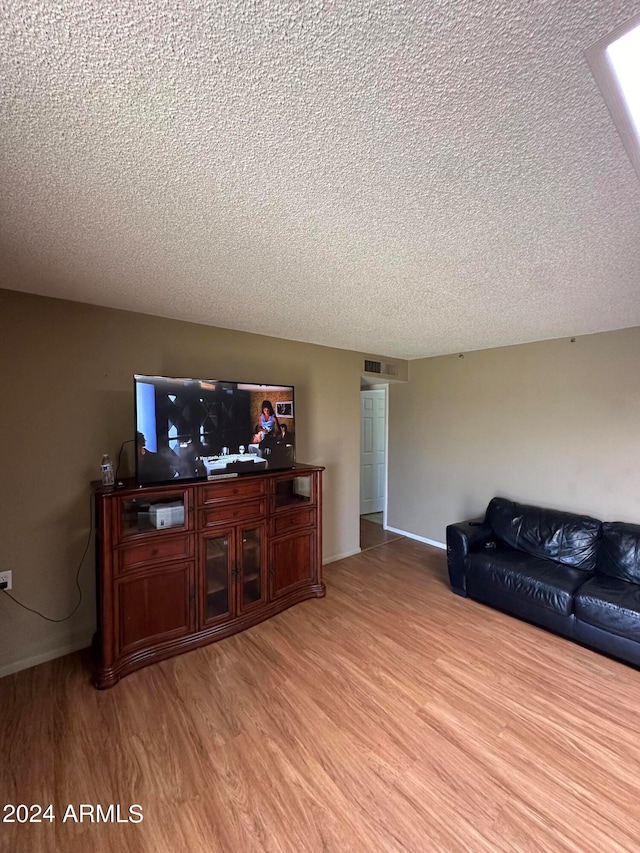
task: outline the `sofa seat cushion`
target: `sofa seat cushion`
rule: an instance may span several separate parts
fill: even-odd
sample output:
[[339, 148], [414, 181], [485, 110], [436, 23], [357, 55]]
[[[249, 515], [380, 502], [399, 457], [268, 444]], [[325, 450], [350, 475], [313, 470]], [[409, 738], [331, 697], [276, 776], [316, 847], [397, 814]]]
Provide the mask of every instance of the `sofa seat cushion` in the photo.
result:
[[482, 585], [499, 589], [563, 615], [568, 616], [573, 613], [573, 593], [590, 576], [587, 572], [510, 549], [498, 548], [491, 550], [471, 553], [465, 559], [468, 589], [478, 588]]
[[491, 500], [487, 508], [486, 519], [498, 540], [515, 549], [536, 557], [554, 561], [576, 568], [591, 571], [595, 569], [601, 522], [595, 518], [518, 503], [504, 498], [496, 497]]
[[585, 582], [574, 597], [574, 610], [576, 619], [626, 638], [640, 642], [640, 586], [620, 579], [601, 575], [596, 575]]
[[604, 522], [602, 526], [602, 535], [597, 557], [597, 575], [606, 575], [625, 581], [640, 583], [640, 526], [621, 522]]

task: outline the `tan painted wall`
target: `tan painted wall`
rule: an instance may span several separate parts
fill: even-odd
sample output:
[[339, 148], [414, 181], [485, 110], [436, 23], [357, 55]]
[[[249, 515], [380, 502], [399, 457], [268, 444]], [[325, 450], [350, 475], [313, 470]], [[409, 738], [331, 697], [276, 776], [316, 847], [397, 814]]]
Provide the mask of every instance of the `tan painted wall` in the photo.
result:
[[[2, 443], [0, 535], [0, 568], [13, 570], [14, 597], [56, 619], [68, 615], [77, 601], [75, 576], [90, 530], [90, 481], [98, 479], [101, 454], [109, 452], [115, 462], [122, 442], [133, 438], [133, 373], [140, 373], [254, 381], [295, 386], [297, 459], [325, 466], [323, 559], [328, 560], [359, 550], [359, 394], [362, 354], [299, 343], [0, 290], [0, 363], [2, 367], [0, 430]], [[66, 650], [86, 646], [96, 626], [93, 545], [79, 575], [84, 597], [78, 612], [68, 621], [56, 625], [25, 611], [0, 594], [0, 675]], [[331, 420], [340, 420], [340, 442], [332, 437]], [[131, 444], [125, 458], [132, 459]]]
[[[296, 385], [296, 450], [299, 460], [324, 465], [324, 556], [326, 561], [357, 550], [359, 497], [359, 399], [361, 354], [0, 290], [0, 362], [2, 369], [0, 424], [4, 450], [1, 463], [0, 568], [13, 570], [15, 597], [57, 619], [68, 614], [78, 600], [74, 579], [89, 534], [89, 482], [97, 477], [100, 458], [105, 450], [116, 457], [122, 441], [133, 437], [133, 373], [209, 376]], [[419, 536], [443, 543], [446, 523], [482, 513], [495, 493], [535, 503], [640, 523], [640, 328], [565, 340], [545, 342], [416, 361], [410, 364], [409, 383], [390, 383], [388, 524]], [[80, 573], [84, 600], [73, 618], [63, 623], [48, 623], [0, 596], [0, 674], [87, 643], [95, 627], [94, 568], [92, 547]], [[336, 419], [340, 425], [340, 442], [333, 441], [330, 424]]]
[[607, 520], [640, 521], [640, 328], [579, 337], [573, 344], [567, 339], [474, 352], [410, 362], [410, 383], [390, 386], [389, 507], [388, 524], [442, 544], [447, 523], [482, 514], [492, 496], [502, 495], [516, 500], [589, 514]]

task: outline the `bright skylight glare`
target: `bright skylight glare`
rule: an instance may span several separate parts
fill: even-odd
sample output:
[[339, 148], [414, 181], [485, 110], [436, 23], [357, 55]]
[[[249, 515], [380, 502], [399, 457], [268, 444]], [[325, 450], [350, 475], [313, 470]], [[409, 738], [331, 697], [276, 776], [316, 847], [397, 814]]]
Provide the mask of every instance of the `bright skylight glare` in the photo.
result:
[[620, 138], [637, 173], [640, 178], [640, 14], [634, 18], [617, 26], [615, 30], [585, 50], [585, 55], [619, 134]]
[[612, 64], [621, 89], [631, 118], [633, 122], [636, 134], [640, 137], [640, 24], [610, 44], [607, 50], [607, 56]]

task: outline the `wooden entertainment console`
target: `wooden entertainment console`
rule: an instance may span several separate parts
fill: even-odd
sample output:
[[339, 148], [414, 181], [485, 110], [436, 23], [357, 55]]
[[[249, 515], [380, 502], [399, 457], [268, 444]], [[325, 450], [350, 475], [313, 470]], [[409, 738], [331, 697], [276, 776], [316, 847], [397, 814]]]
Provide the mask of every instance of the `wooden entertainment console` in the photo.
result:
[[223, 638], [254, 625], [303, 600], [326, 595], [321, 570], [321, 467], [298, 465], [293, 469], [212, 481], [140, 487], [129, 481], [122, 489], [96, 489], [98, 631], [95, 640], [97, 664], [95, 683], [98, 688], [112, 687], [123, 676], [139, 668]]

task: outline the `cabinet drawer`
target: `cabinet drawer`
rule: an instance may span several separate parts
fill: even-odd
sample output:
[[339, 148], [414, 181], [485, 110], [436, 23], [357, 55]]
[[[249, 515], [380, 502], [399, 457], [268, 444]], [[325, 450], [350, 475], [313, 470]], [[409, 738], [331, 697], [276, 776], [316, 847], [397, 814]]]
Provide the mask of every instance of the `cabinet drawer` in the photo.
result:
[[305, 509], [294, 512], [287, 513], [275, 518], [272, 523], [272, 535], [277, 536], [288, 532], [294, 530], [312, 525], [315, 521], [315, 509]]
[[206, 527], [223, 523], [236, 523], [263, 518], [266, 514], [266, 500], [257, 500], [239, 504], [226, 505], [227, 504], [200, 510], [200, 527]]
[[193, 544], [191, 535], [174, 537], [163, 537], [137, 545], [132, 545], [119, 549], [117, 562], [118, 572], [126, 572], [143, 566], [176, 559], [189, 558], [193, 555]]
[[203, 505], [262, 496], [266, 494], [266, 488], [267, 484], [264, 479], [250, 480], [234, 480], [206, 485], [199, 487], [198, 494], [198, 501], [199, 505]]

